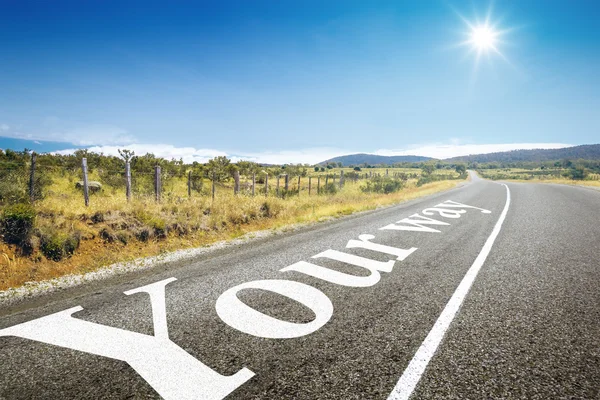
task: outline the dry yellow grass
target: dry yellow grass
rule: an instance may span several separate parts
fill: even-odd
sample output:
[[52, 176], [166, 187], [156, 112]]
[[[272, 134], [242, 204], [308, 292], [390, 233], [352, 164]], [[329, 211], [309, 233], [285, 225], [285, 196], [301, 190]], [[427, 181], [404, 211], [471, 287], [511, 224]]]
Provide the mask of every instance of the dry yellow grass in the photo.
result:
[[542, 179], [520, 180], [509, 180], [512, 182], [535, 183], [543, 183], [562, 184], [574, 186], [580, 186], [595, 187], [600, 188], [600, 181], [596, 180], [575, 180], [563, 178], [558, 179]]
[[[284, 199], [274, 197], [234, 195], [229, 190], [220, 192], [214, 202], [208, 196], [179, 196], [186, 192], [185, 185], [175, 181], [170, 195], [159, 204], [150, 198], [135, 198], [128, 204], [122, 193], [108, 191], [91, 196], [90, 207], [84, 207], [80, 192], [74, 189], [70, 179], [56, 179], [51, 188], [54, 193], [36, 204], [38, 215], [36, 229], [79, 234], [81, 238], [80, 246], [72, 256], [57, 262], [44, 258], [38, 251], [28, 258], [15, 256], [15, 248], [0, 244], [0, 290], [21, 285], [28, 281], [38, 281], [73, 273], [85, 273], [116, 262], [126, 261], [174, 250], [209, 245], [217, 241], [231, 239], [250, 232], [284, 227], [293, 224], [314, 222], [399, 203], [455, 187], [460, 181], [437, 181], [417, 188], [413, 180], [401, 191], [387, 195], [383, 194], [363, 193], [360, 189], [361, 183], [349, 183], [335, 195], [308, 196], [307, 192]], [[164, 236], [153, 235], [147, 240], [136, 240], [136, 232], [142, 229], [152, 229], [157, 232], [164, 228], [168, 233]], [[128, 240], [108, 240], [102, 236], [101, 231], [107, 231]], [[100, 220], [92, 218], [95, 214], [101, 216]]]

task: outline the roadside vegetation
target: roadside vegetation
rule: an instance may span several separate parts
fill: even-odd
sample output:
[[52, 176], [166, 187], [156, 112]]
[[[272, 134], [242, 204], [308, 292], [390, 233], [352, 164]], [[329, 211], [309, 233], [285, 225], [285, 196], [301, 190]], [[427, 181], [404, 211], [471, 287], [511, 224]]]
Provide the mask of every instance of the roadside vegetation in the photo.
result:
[[[186, 164], [179, 160], [163, 160], [150, 155], [139, 157], [125, 151], [121, 157], [110, 157], [81, 151], [69, 156], [37, 155], [35, 173], [31, 176], [31, 156], [29, 152], [14, 152], [9, 150], [0, 154], [0, 290], [71, 273], [85, 273], [111, 264], [180, 249], [209, 245], [215, 242], [235, 238], [254, 231], [282, 228], [292, 225], [324, 220], [397, 203], [453, 187], [466, 177], [466, 166], [462, 164], [422, 163], [377, 167], [366, 165], [341, 168], [337, 165], [312, 166], [306, 165], [265, 166], [243, 161], [234, 163], [223, 157], [216, 158], [205, 164]], [[83, 157], [87, 160], [90, 192], [89, 205], [85, 205], [81, 186]], [[125, 159], [131, 160], [131, 199], [127, 200], [125, 186]], [[158, 202], [155, 190], [155, 165], [161, 166], [161, 183]], [[239, 176], [239, 192], [234, 195], [234, 176]], [[288, 175], [288, 189], [284, 185], [284, 175]], [[254, 192], [252, 196], [252, 177], [255, 181]]]
[[536, 162], [490, 163], [473, 163], [469, 166], [477, 171], [481, 177], [494, 180], [505, 180], [528, 181], [547, 183], [556, 183], [576, 185], [600, 187], [600, 161], [580, 160], [566, 160]]

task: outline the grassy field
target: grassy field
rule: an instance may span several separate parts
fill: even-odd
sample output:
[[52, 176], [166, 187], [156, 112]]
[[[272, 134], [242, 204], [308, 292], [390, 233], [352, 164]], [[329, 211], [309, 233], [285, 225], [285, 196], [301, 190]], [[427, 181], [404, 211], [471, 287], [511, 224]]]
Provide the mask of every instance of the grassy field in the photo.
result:
[[[289, 193], [287, 198], [275, 197], [276, 179], [269, 179], [270, 193], [250, 196], [248, 187], [244, 185], [241, 194], [234, 197], [231, 183], [217, 186], [215, 201], [210, 195], [210, 183], [205, 183], [202, 190], [188, 197], [186, 179], [177, 178], [166, 181], [162, 201], [158, 204], [152, 196], [137, 195], [128, 203], [122, 190], [107, 188], [91, 196], [88, 208], [84, 204], [81, 192], [73, 186], [78, 177], [68, 176], [54, 177], [44, 199], [36, 202], [35, 232], [31, 240], [32, 252], [26, 256], [19, 253], [17, 246], [0, 243], [0, 290], [21, 285], [29, 281], [37, 281], [74, 273], [85, 273], [116, 262], [128, 261], [141, 257], [155, 255], [174, 250], [209, 245], [217, 241], [235, 238], [250, 232], [284, 227], [289, 225], [315, 222], [398, 203], [454, 187], [461, 180], [443, 180], [417, 186], [417, 179], [408, 179], [401, 190], [390, 194], [366, 193], [361, 189], [366, 183], [362, 180], [347, 180], [345, 186], [335, 193], [316, 195], [316, 172], [313, 177], [312, 195], [308, 195], [308, 177], [301, 178], [301, 191]], [[64, 253], [56, 262], [39, 248], [49, 244], [61, 246], [72, 242], [77, 244], [76, 251]], [[298, 178], [290, 179], [290, 191], [296, 190]], [[375, 173], [385, 174], [385, 169], [368, 169]], [[339, 168], [328, 172], [339, 176]], [[410, 173], [420, 174], [420, 170], [409, 169]], [[454, 171], [443, 172], [458, 177]], [[390, 173], [400, 171], [390, 169]], [[92, 174], [91, 180], [98, 178]]]
[[481, 169], [477, 170], [478, 174], [483, 178], [495, 180], [507, 180], [525, 182], [548, 183], [556, 183], [583, 186], [600, 187], [600, 174], [589, 173], [585, 179], [580, 180], [570, 179], [563, 175], [569, 170], [560, 168], [552, 169], [543, 169], [539, 168], [533, 169], [505, 168], [507, 169]]

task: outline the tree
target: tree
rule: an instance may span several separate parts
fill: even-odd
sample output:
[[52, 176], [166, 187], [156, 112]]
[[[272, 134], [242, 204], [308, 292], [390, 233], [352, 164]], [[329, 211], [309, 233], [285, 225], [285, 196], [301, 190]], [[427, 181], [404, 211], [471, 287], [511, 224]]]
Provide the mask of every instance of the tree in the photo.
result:
[[432, 174], [435, 170], [435, 168], [436, 168], [434, 164], [426, 163], [425, 163], [421, 165], [422, 174], [427, 176]]
[[221, 182], [225, 181], [229, 178], [231, 171], [231, 161], [227, 157], [223, 156], [219, 156], [210, 160], [207, 164], [207, 169], [209, 172], [209, 178], [212, 179], [214, 178], [217, 182]]
[[462, 163], [460, 163], [455, 165], [455, 171], [461, 175], [465, 174], [466, 172], [466, 165]]
[[315, 166], [314, 169], [315, 172], [317, 172], [321, 169], [320, 168], [319, 166]]
[[354, 166], [354, 171], [361, 171], [361, 167], [357, 166], [355, 168]]
[[126, 161], [124, 162], [130, 162], [133, 157], [135, 156], [135, 152], [132, 150], [126, 149], [120, 150], [122, 149], [118, 149], [118, 152], [121, 157]]

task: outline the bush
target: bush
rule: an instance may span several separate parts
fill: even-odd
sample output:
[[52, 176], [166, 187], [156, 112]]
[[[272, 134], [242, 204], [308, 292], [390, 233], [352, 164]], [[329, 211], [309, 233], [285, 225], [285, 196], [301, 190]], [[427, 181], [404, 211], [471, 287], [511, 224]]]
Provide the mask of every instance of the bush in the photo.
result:
[[36, 216], [35, 210], [30, 204], [20, 203], [22, 204], [11, 205], [4, 208], [0, 221], [0, 227], [5, 242], [11, 244], [15, 244], [22, 247], [28, 242], [32, 232]]
[[393, 178], [386, 176], [381, 177], [379, 176], [375, 176], [368, 180], [365, 185], [361, 187], [361, 190], [366, 193], [382, 193], [387, 194], [396, 192], [400, 190], [404, 187], [404, 182], [401, 180]]
[[47, 232], [41, 235], [40, 249], [46, 258], [55, 261], [59, 261], [74, 254], [80, 243], [80, 237], [78, 233], [71, 234], [51, 231], [53, 232]]
[[338, 190], [338, 186], [334, 183], [333, 182], [329, 182], [321, 188], [321, 193], [332, 194], [330, 195], [336, 194]]
[[569, 174], [570, 178], [576, 180], [583, 180], [587, 178], [588, 174], [588, 171], [583, 167], [579, 166], [578, 167], [570, 169]]

